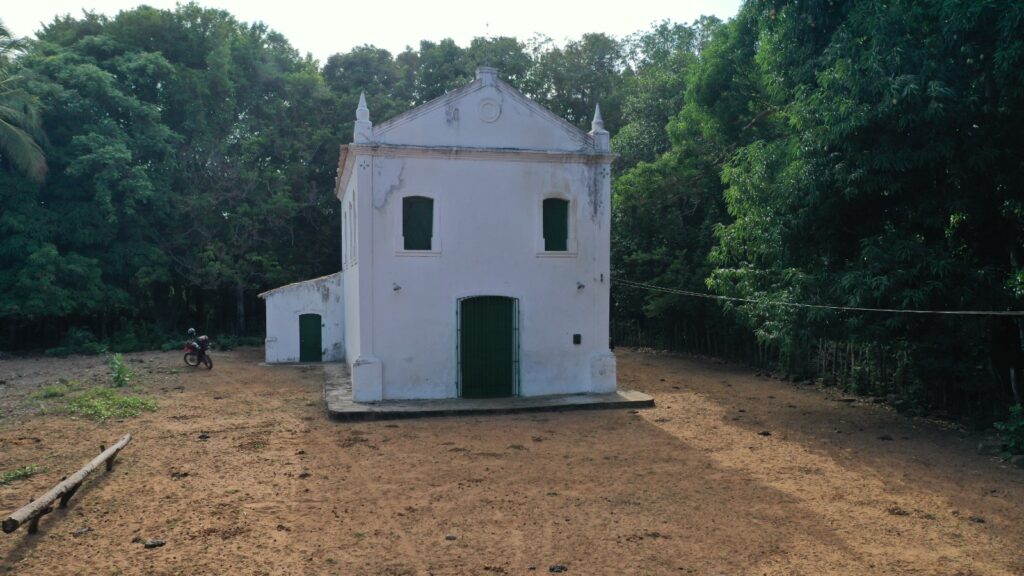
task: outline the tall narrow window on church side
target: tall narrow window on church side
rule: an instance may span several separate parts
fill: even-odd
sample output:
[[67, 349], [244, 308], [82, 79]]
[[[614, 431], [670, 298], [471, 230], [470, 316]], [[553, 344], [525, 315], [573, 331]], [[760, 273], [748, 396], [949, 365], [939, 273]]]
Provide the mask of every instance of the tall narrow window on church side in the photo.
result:
[[348, 232], [347, 236], [348, 242], [348, 257], [350, 265], [356, 265], [356, 248], [355, 244], [356, 234], [355, 228], [356, 224], [356, 217], [353, 204], [350, 200], [349, 204], [348, 215]]
[[347, 234], [348, 234], [348, 211], [343, 206], [341, 220], [341, 238], [340, 243], [341, 247], [342, 265], [343, 270], [348, 267], [348, 254], [349, 242]]
[[434, 202], [432, 198], [420, 196], [404, 197], [402, 203], [403, 250], [432, 250], [433, 225], [433, 212]]
[[543, 201], [543, 234], [545, 251], [567, 251], [568, 247], [569, 225], [569, 201], [556, 198], [548, 198]]

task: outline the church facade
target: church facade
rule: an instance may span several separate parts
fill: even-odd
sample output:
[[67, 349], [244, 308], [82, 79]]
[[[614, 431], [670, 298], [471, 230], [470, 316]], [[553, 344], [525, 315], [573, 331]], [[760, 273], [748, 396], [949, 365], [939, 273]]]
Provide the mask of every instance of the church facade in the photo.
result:
[[[524, 396], [615, 391], [615, 359], [609, 348], [610, 164], [614, 157], [598, 109], [590, 133], [582, 132], [499, 79], [495, 69], [483, 67], [471, 84], [375, 126], [364, 98], [360, 100], [352, 143], [341, 148], [336, 194], [341, 204], [342, 268], [339, 278], [318, 279], [318, 291], [299, 283], [265, 293], [268, 309], [267, 362], [294, 361], [293, 351], [312, 347], [286, 344], [289, 339], [314, 338], [310, 310], [322, 310], [321, 347], [324, 359], [344, 358], [351, 371], [354, 400], [368, 402], [391, 399]], [[302, 305], [304, 299], [317, 299], [321, 304]], [[341, 330], [327, 329], [333, 321]]]

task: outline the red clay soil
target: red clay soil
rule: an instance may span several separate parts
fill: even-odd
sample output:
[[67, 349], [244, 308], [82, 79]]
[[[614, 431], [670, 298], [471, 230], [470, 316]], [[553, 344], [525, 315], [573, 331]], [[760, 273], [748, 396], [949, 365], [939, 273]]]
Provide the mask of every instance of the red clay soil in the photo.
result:
[[[552, 413], [344, 424], [327, 420], [321, 399], [322, 373], [319, 367], [261, 367], [259, 349], [214, 354], [215, 370], [185, 368], [178, 353], [128, 355], [146, 393], [158, 401], [159, 411], [105, 425], [61, 415], [35, 415], [26, 394], [61, 377], [100, 382], [106, 373], [101, 358], [0, 360], [0, 472], [35, 463], [46, 471], [0, 488], [0, 515], [5, 515], [67, 476], [126, 431], [136, 436], [109, 474], [97, 471], [67, 509], [42, 518], [39, 534], [0, 534], [0, 574], [181, 574], [500, 575], [549, 573], [555, 564], [581, 575], [708, 574], [857, 574], [1024, 575], [1024, 471], [975, 453], [976, 437], [897, 415], [881, 405], [835, 401], [828, 392], [754, 376], [748, 369], [681, 357], [618, 349], [620, 386], [653, 394], [659, 406], [649, 410]], [[165, 546], [146, 550], [138, 539], [164, 539]]]

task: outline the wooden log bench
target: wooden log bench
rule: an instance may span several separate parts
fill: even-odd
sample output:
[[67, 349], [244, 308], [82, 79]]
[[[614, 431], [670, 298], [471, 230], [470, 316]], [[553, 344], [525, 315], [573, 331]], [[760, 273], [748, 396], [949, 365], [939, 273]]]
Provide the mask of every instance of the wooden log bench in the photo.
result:
[[64, 479], [53, 488], [40, 497], [32, 501], [3, 520], [2, 529], [4, 533], [11, 533], [26, 522], [29, 524], [28, 533], [33, 534], [37, 532], [39, 519], [53, 510], [52, 504], [60, 497], [59, 508], [66, 508], [69, 501], [79, 488], [85, 479], [95, 468], [105, 463], [107, 472], [111, 470], [115, 458], [120, 451], [131, 441], [132, 437], [130, 433], [124, 435], [119, 441], [109, 448], [101, 446], [101, 453], [73, 475]]

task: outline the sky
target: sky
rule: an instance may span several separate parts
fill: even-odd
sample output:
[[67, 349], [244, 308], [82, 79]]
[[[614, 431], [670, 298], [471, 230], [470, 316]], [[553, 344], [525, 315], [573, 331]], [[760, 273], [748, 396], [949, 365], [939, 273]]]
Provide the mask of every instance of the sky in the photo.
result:
[[[406, 0], [320, 0], [278, 0], [271, 2], [247, 0], [199, 0], [200, 5], [228, 10], [243, 22], [261, 21], [282, 34], [302, 53], [310, 53], [322, 63], [332, 54], [347, 51], [356, 46], [370, 43], [398, 54], [407, 46], [417, 47], [420, 40], [439, 40], [449, 37], [464, 47], [476, 36], [513, 36], [525, 41], [537, 34], [547, 35], [559, 44], [588, 32], [603, 32], [620, 38], [665, 19], [687, 24], [705, 13], [726, 20], [737, 14], [741, 0], [633, 0], [621, 3], [571, 0], [516, 0], [501, 2], [452, 0], [437, 2]], [[79, 16], [87, 10], [111, 16], [141, 3], [122, 0], [11, 0], [0, 17], [15, 36], [31, 36], [57, 15]], [[150, 0], [144, 3], [154, 7], [174, 9], [175, 0]]]

